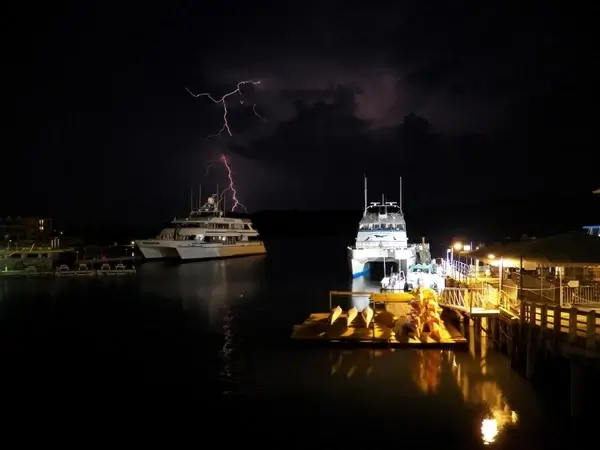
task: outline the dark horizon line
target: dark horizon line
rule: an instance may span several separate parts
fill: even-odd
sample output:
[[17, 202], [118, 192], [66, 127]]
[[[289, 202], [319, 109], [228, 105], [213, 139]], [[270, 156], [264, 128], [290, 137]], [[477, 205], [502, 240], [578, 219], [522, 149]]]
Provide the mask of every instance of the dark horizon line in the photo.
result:
[[[496, 208], [509, 205], [514, 209], [519, 209], [536, 205], [545, 207], [560, 204], [560, 202], [591, 203], [597, 201], [600, 197], [593, 194], [591, 190], [579, 190], [570, 192], [564, 192], [556, 194], [548, 192], [543, 194], [509, 195], [494, 198], [487, 201], [471, 201], [467, 198], [464, 203], [429, 205], [420, 205], [410, 202], [402, 206], [403, 212], [408, 215], [421, 215], [437, 214], [447, 211], [463, 212], [471, 210], [484, 214], [492, 211]], [[292, 208], [286, 209], [263, 209], [247, 213], [227, 211], [225, 214], [242, 217], [258, 217], [268, 215], [276, 216], [289, 214], [298, 215], [332, 215], [349, 216], [362, 214], [363, 210], [362, 205], [360, 208], [330, 209], [321, 208], [317, 209]], [[1, 217], [24, 218], [36, 217], [53, 219], [54, 224], [63, 224], [76, 225], [78, 221], [68, 218], [56, 217], [52, 215], [2, 214]], [[79, 223], [83, 226], [103, 226], [118, 223], [115, 218], [107, 221], [101, 220]], [[545, 214], [541, 210], [539, 214]], [[167, 217], [166, 221], [171, 220]]]

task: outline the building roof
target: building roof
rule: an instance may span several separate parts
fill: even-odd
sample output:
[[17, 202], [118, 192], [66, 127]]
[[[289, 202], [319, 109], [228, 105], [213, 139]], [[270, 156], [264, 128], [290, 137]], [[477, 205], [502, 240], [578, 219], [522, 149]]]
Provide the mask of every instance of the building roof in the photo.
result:
[[500, 259], [509, 260], [514, 263], [510, 265], [519, 265], [521, 258], [530, 265], [561, 266], [583, 266], [588, 265], [600, 266], [600, 238], [580, 232], [574, 232], [545, 238], [528, 240], [502, 245], [490, 246], [469, 253], [470, 257], [477, 258], [490, 264]]

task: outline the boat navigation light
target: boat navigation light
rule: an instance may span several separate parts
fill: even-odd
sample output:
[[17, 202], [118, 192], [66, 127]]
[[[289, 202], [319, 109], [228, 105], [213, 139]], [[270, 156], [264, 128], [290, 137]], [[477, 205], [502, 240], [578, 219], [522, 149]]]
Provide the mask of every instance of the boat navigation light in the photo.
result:
[[463, 246], [461, 242], [457, 242], [453, 244], [453, 246], [454, 250], [459, 251], [463, 248]]

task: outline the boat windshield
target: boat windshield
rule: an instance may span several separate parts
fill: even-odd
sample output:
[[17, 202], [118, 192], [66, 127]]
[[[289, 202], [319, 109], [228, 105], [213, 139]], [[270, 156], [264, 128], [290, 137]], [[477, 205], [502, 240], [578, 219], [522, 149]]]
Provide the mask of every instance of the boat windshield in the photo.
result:
[[393, 205], [372, 205], [367, 208], [366, 213], [369, 214], [378, 214], [382, 215], [387, 214], [402, 214], [400, 207]]
[[422, 272], [425, 273], [433, 273], [433, 269], [431, 266], [427, 265], [414, 265], [409, 268], [410, 273], [415, 273]]

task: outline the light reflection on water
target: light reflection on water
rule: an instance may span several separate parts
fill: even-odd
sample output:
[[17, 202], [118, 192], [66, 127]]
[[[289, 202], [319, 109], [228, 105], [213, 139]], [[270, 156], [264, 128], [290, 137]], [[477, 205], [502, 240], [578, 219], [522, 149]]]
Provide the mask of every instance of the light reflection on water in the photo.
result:
[[141, 291], [153, 294], [161, 293], [166, 296], [178, 297], [184, 311], [197, 317], [206, 319], [208, 326], [205, 331], [221, 334], [221, 344], [219, 348], [219, 376], [222, 394], [226, 396], [233, 394], [236, 383], [235, 355], [236, 341], [240, 340], [236, 334], [236, 314], [243, 315], [237, 308], [248, 306], [255, 298], [260, 288], [265, 261], [265, 256], [191, 263], [178, 265], [166, 264], [149, 264], [141, 267]]
[[[217, 402], [234, 402], [235, 407], [223, 406], [227, 414], [240, 415], [240, 422], [231, 422], [259, 433], [270, 420], [277, 420], [281, 432], [298, 433], [298, 423], [312, 432], [356, 425], [359, 414], [361, 423], [410, 433], [413, 428], [428, 426], [434, 440], [443, 435], [458, 439], [465, 433], [472, 436], [477, 445], [488, 443], [495, 448], [535, 447], [531, 437], [527, 443], [511, 438], [511, 432], [527, 429], [542, 434], [543, 427], [537, 426], [547, 418], [539, 409], [530, 388], [522, 378], [512, 372], [506, 359], [487, 349], [484, 340], [473, 341], [468, 352], [427, 350], [349, 349], [332, 348], [316, 349], [289, 345], [291, 326], [305, 319], [309, 312], [326, 310], [328, 289], [378, 290], [377, 282], [367, 279], [349, 280], [345, 258], [340, 260], [340, 267], [329, 264], [326, 269], [316, 269], [312, 261], [289, 259], [289, 253], [281, 251], [281, 256], [237, 259], [175, 265], [156, 263], [142, 265], [137, 278], [116, 280], [71, 280], [48, 284], [12, 284], [2, 290], [3, 298], [36, 290], [55, 296], [57, 306], [69, 295], [71, 303], [82, 308], [89, 303], [89, 309], [73, 310], [72, 316], [79, 320], [81, 315], [101, 317], [96, 328], [86, 323], [81, 332], [100, 336], [109, 354], [123, 352], [121, 361], [103, 360], [113, 374], [135, 369], [131, 360], [140, 367], [139, 373], [157, 372], [161, 382], [184, 379], [192, 386], [219, 393]], [[202, 374], [213, 369], [205, 362], [211, 357], [215, 360], [214, 379]], [[208, 404], [208, 398], [185, 393], [197, 403]], [[160, 316], [167, 313], [178, 320], [160, 322]], [[44, 320], [44, 310], [37, 307], [38, 320]], [[135, 318], [145, 322], [143, 326], [133, 323]], [[169, 305], [174, 311], [163, 311], [164, 305]], [[64, 318], [61, 325], [75, 322]], [[281, 417], [290, 417], [281, 426]], [[93, 354], [95, 342], [87, 350]], [[64, 360], [76, 361], [70, 354]], [[210, 404], [217, 411], [220, 403]], [[182, 364], [184, 358], [194, 363]], [[157, 354], [160, 344], [165, 348]]]
[[[372, 377], [373, 384], [385, 385], [384, 379], [393, 376], [405, 387], [396, 386], [408, 392], [415, 388], [420, 395], [437, 399], [436, 404], [442, 416], [448, 415], [448, 417], [464, 415], [465, 411], [460, 412], [464, 407], [448, 400], [449, 392], [458, 392], [466, 405], [473, 405], [477, 413], [471, 422], [472, 432], [480, 435], [482, 444], [490, 444], [502, 440], [502, 433], [508, 428], [518, 425], [519, 413], [511, 406], [503, 390], [494, 377], [486, 376], [481, 368], [487, 364], [480, 358], [474, 358], [469, 354], [445, 350], [385, 350], [381, 349], [367, 350], [341, 350], [331, 349], [329, 375], [337, 380], [368, 379]], [[406, 373], [410, 375], [414, 388], [406, 384]], [[412, 413], [419, 414], [420, 407], [414, 406]], [[373, 393], [378, 398], [379, 393]], [[388, 395], [394, 395], [388, 391]]]
[[252, 302], [260, 289], [263, 275], [265, 260], [264, 256], [183, 264], [179, 265], [156, 263], [143, 265], [140, 270], [140, 291], [145, 294], [160, 295], [169, 298], [178, 298], [184, 311], [206, 318], [211, 331], [221, 331], [228, 330], [226, 334], [231, 335], [233, 323], [232, 308]]
[[[428, 350], [413, 350], [409, 365], [412, 381], [424, 395], [435, 394], [440, 387], [443, 370], [448, 371], [452, 374], [465, 402], [478, 406], [483, 413], [479, 424], [481, 440], [484, 445], [489, 445], [497, 442], [506, 428], [517, 424], [519, 415], [510, 405], [498, 384], [493, 378], [486, 377], [488, 363], [487, 358], [489, 342], [485, 336], [475, 339], [475, 331], [471, 323], [470, 334], [473, 338], [469, 342], [469, 355], [450, 351]], [[352, 279], [351, 286], [351, 291], [376, 292], [380, 289], [377, 282], [367, 277]], [[360, 310], [368, 304], [368, 296], [352, 296], [351, 301], [351, 306], [355, 306]], [[385, 355], [385, 351], [379, 350], [372, 352], [365, 372], [371, 373], [373, 369], [373, 362], [377, 356], [381, 357]], [[343, 365], [342, 354], [331, 368], [332, 375], [339, 373]], [[350, 365], [346, 374], [348, 378], [360, 371], [358, 362]]]

